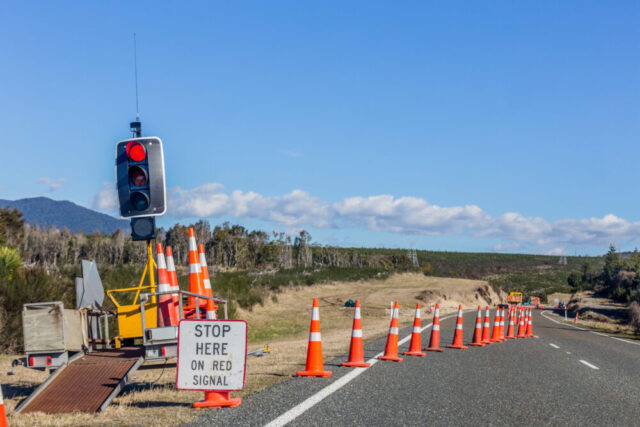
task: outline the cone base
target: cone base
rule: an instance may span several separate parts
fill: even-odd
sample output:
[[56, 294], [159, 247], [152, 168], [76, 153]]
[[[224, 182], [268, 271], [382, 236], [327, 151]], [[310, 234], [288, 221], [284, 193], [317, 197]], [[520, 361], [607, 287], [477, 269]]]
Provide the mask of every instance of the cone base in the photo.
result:
[[494, 344], [495, 343], [490, 340], [486, 340], [488, 341], [482, 341], [483, 344], [490, 345]]
[[360, 362], [345, 362], [340, 365], [343, 367], [358, 367], [365, 368], [370, 367], [370, 363]]
[[430, 351], [443, 352], [444, 350], [442, 348], [438, 347], [429, 347], [422, 350], [426, 351]]
[[377, 357], [380, 360], [391, 361], [398, 362], [402, 362], [403, 359], [396, 356], [390, 356], [385, 355]]
[[529, 338], [536, 337], [532, 334], [530, 335], [525, 335], [525, 338]]
[[332, 375], [331, 371], [312, 370], [308, 370], [306, 371], [300, 371], [296, 372], [296, 376], [302, 377], [306, 376], [311, 377], [328, 377]]
[[486, 345], [483, 343], [469, 343], [466, 345], [471, 346], [483, 347]]
[[514, 336], [508, 336], [504, 339], [516, 339], [516, 337]]
[[410, 356], [426, 357], [426, 354], [418, 350], [414, 351], [411, 351], [403, 352], [403, 355]]
[[446, 345], [446, 348], [459, 349], [468, 349], [468, 347], [467, 346], [459, 345]]
[[523, 338], [527, 338], [527, 337], [523, 335], [521, 336], [517, 336], [515, 337], [519, 339]]
[[504, 340], [497, 338], [499, 339], [491, 339], [491, 343], [493, 344], [494, 343], [502, 343], [503, 341]]
[[229, 392], [205, 392], [205, 396], [204, 400], [197, 402], [193, 403], [193, 407], [197, 409], [210, 408], [216, 409], [217, 408], [229, 407], [231, 408], [239, 406], [241, 404], [242, 398], [229, 398]]

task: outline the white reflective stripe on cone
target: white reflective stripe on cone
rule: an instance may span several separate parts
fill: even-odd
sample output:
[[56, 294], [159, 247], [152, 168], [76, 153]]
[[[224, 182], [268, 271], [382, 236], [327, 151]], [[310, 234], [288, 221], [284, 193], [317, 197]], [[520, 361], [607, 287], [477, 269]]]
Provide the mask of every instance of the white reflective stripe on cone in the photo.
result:
[[204, 279], [203, 281], [205, 289], [211, 289], [211, 286], [210, 279]]
[[398, 335], [399, 331], [397, 327], [391, 327], [389, 330], [389, 334], [391, 334]]
[[355, 319], [359, 319], [361, 318], [360, 307], [356, 307], [355, 310], [354, 317]]
[[157, 258], [157, 268], [158, 270], [162, 269], [166, 269], [165, 257], [160, 253]]
[[398, 318], [399, 316], [399, 309], [394, 308], [393, 310], [393, 314], [392, 317], [394, 318]]
[[216, 312], [214, 311], [207, 311], [206, 314], [206, 319], [215, 320], [216, 318]]
[[476, 323], [475, 328], [476, 329], [482, 329], [482, 325], [480, 323]]
[[171, 286], [168, 284], [158, 284], [158, 292], [167, 292], [171, 291]]
[[312, 316], [311, 320], [320, 320], [319, 317], [319, 308], [317, 307], [313, 307], [312, 310]]
[[435, 312], [434, 317], [439, 317], [439, 309], [436, 309]]
[[311, 332], [309, 336], [309, 341], [314, 342], [320, 342], [321, 340], [321, 333], [319, 332]]
[[420, 315], [420, 310], [418, 309], [416, 309], [415, 318], [419, 318], [417, 319], [421, 318]]
[[421, 333], [421, 328], [418, 326], [414, 326], [412, 332], [415, 333]]
[[484, 322], [484, 327], [490, 327], [490, 322], [486, 321], [488, 322]]
[[462, 329], [462, 324], [456, 324], [456, 329]]
[[440, 325], [433, 325], [432, 330], [435, 331], [439, 331], [440, 329]]
[[201, 266], [206, 267], [207, 267], [207, 265], [205, 255], [204, 253], [199, 253], [199, 259]]
[[195, 239], [195, 237], [189, 237], [188, 245], [189, 251], [193, 251], [197, 252], [197, 247]]
[[189, 273], [192, 274], [196, 273], [200, 274], [201, 273], [201, 269], [199, 265], [200, 264], [189, 264]]
[[363, 337], [362, 336], [362, 330], [360, 329], [353, 329], [352, 332], [352, 337], [359, 338]]
[[462, 310], [459, 310], [458, 313], [458, 317], [461, 318], [462, 316]]

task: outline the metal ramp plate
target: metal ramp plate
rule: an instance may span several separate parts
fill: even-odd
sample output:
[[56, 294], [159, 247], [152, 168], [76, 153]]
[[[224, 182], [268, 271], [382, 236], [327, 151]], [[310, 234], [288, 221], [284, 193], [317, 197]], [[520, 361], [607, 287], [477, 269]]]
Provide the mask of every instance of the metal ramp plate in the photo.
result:
[[16, 408], [16, 412], [25, 413], [33, 412], [56, 413], [85, 412], [93, 413], [104, 410], [127, 382], [131, 374], [142, 364], [144, 351], [139, 348], [122, 348], [117, 350], [104, 350], [91, 352], [72, 361], [65, 367], [60, 368], [55, 372], [24, 401]]

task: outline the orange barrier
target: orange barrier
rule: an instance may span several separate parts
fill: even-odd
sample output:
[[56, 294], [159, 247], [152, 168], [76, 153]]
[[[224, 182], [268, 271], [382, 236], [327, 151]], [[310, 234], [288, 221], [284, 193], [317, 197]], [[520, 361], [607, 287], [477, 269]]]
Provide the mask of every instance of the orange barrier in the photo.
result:
[[398, 302], [395, 302], [394, 307], [392, 311], [392, 317], [388, 335], [385, 348], [385, 351], [383, 355], [378, 357], [378, 359], [383, 360], [389, 361], [402, 362], [402, 358], [398, 358], [398, 344], [399, 322], [398, 318], [399, 312], [399, 307]]
[[204, 248], [203, 244], [199, 244], [198, 247], [199, 262], [201, 269], [201, 276], [203, 284], [204, 290], [206, 296], [213, 297], [212, 289], [209, 275], [208, 270]]
[[477, 346], [482, 347], [485, 345], [482, 341], [482, 311], [481, 306], [478, 306], [476, 321], [474, 332], [473, 341], [467, 345], [473, 346]]
[[403, 353], [403, 355], [424, 357], [427, 355], [421, 351], [421, 324], [420, 309], [420, 305], [421, 304], [417, 303], [414, 318], [413, 328], [411, 337], [410, 346], [408, 351]]
[[0, 388], [0, 427], [8, 427], [8, 424], [5, 411], [5, 406], [4, 406], [2, 390], [1, 385]]
[[320, 324], [318, 299], [314, 297], [313, 301], [309, 340], [308, 346], [306, 366], [305, 370], [297, 372], [296, 376], [328, 377], [332, 375], [332, 372], [328, 371], [324, 371], [323, 363], [322, 348]]
[[454, 334], [453, 340], [451, 345], [447, 345], [446, 348], [463, 349], [468, 349], [468, 347], [463, 345], [463, 334], [462, 311], [462, 305], [459, 305], [457, 321], [456, 322], [456, 328]]
[[444, 350], [440, 346], [440, 334], [439, 311], [439, 304], [436, 304], [434, 313], [432, 329], [430, 337], [429, 346], [423, 349], [426, 351], [434, 351], [441, 352]]
[[[504, 308], [502, 308], [501, 311], [500, 318], [499, 333], [499, 337], [501, 341], [505, 341], [505, 335], [504, 331], [505, 327], [505, 317]], [[496, 310], [500, 310], [499, 306]]]
[[[201, 274], [201, 270], [195, 237], [194, 229], [191, 226], [188, 230], [189, 236], [188, 244], [189, 252], [189, 292], [201, 295], [206, 295], [203, 288]], [[193, 309], [195, 309], [195, 297], [188, 297], [188, 306]], [[200, 301], [200, 305], [204, 305], [202, 301]]]
[[576, 312], [573, 323], [576, 324], [578, 323], [578, 313], [576, 310]]
[[[178, 324], [179, 319], [176, 315], [174, 301], [171, 295], [158, 295], [157, 324], [159, 326], [174, 326]], [[170, 292], [171, 288], [164, 255], [162, 245], [158, 243], [156, 244], [157, 262], [158, 292]]]
[[361, 318], [360, 301], [356, 299], [353, 322], [351, 340], [348, 361], [341, 364], [341, 366], [348, 367], [361, 367], [365, 368], [370, 366], [370, 364], [364, 362], [363, 338], [362, 331]]

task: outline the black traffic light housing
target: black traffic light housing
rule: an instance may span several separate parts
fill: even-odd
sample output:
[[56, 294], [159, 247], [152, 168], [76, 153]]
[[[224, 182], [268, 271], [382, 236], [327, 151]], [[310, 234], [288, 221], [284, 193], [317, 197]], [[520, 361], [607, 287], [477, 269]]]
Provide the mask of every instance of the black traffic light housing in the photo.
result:
[[162, 141], [156, 137], [142, 137], [119, 141], [116, 145], [116, 182], [121, 216], [127, 218], [163, 215], [166, 210], [166, 192]]

